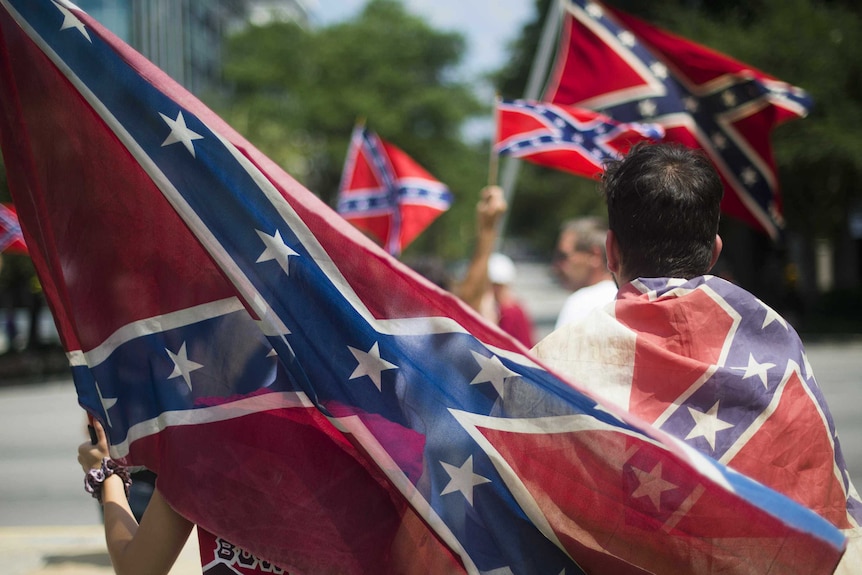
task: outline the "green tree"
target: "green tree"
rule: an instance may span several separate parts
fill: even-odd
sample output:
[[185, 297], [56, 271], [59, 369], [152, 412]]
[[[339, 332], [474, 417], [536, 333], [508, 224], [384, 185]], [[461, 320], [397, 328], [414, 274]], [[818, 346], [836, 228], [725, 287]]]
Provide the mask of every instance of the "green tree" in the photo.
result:
[[330, 204], [335, 197], [352, 128], [360, 118], [385, 139], [402, 148], [452, 190], [456, 198], [454, 205], [415, 242], [414, 250], [431, 250], [450, 257], [463, 257], [473, 235], [473, 215], [477, 194], [486, 178], [487, 152], [465, 144], [461, 136], [462, 124], [473, 115], [491, 112], [480, 105], [469, 85], [455, 81], [453, 71], [459, 63], [466, 47], [462, 35], [434, 30], [424, 20], [407, 12], [396, 0], [371, 0], [355, 20], [317, 29], [306, 29], [294, 24], [281, 23], [246, 28], [229, 39], [224, 75], [234, 91], [229, 101], [214, 104], [227, 120], [265, 153]]

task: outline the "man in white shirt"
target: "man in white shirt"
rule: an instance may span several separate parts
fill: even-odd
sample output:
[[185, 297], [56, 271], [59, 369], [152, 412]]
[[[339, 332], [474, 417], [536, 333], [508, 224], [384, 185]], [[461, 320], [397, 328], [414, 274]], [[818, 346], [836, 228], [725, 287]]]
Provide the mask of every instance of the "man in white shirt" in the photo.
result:
[[605, 251], [605, 241], [607, 233], [607, 225], [598, 217], [585, 217], [568, 221], [563, 224], [554, 256], [553, 267], [554, 272], [561, 284], [574, 292], [566, 300], [557, 319], [555, 329], [579, 320], [595, 308], [600, 307], [614, 300], [617, 293], [617, 287], [608, 269]]

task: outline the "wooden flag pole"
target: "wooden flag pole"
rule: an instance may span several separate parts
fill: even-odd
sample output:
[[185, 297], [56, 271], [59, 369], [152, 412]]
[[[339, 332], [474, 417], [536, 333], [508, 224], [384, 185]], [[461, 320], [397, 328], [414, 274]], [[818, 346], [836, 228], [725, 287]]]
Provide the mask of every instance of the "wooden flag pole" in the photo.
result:
[[496, 94], [494, 100], [494, 129], [492, 135], [490, 144], [488, 182], [488, 186], [496, 186], [497, 184], [499, 161], [499, 155], [496, 150], [496, 137], [498, 126], [498, 106], [501, 100], [499, 94]]
[[[535, 55], [525, 91], [524, 98], [530, 100], [534, 100], [539, 98], [542, 85], [548, 70], [561, 24], [563, 12], [563, 0], [551, 0], [543, 28], [541, 38]], [[511, 207], [519, 166], [519, 161], [508, 156], [504, 163], [500, 180], [500, 184], [503, 188], [506, 201]], [[508, 215], [507, 210], [500, 227], [500, 239], [507, 223]]]

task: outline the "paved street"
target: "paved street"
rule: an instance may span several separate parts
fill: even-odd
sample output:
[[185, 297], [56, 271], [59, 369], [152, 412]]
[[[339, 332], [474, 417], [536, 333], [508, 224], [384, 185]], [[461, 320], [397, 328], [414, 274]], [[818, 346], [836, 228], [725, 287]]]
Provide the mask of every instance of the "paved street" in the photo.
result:
[[[2, 572], [7, 575], [100, 575], [112, 572], [105, 549], [97, 506], [83, 491], [81, 471], [76, 460], [76, 447], [86, 436], [83, 411], [77, 406], [74, 387], [68, 377], [20, 386], [0, 386], [0, 552], [4, 558]], [[862, 337], [843, 341], [807, 343], [809, 358], [834, 414], [851, 474], [858, 486], [862, 482]], [[551, 287], [541, 266], [523, 266], [518, 291], [537, 322], [540, 336], [548, 332], [565, 295], [561, 290]], [[172, 575], [200, 574], [195, 541], [193, 537]]]
[[[84, 412], [78, 407], [73, 384], [69, 378], [15, 387], [0, 387], [0, 556], [4, 557], [2, 572], [6, 575], [104, 575], [113, 573], [105, 547], [98, 506], [83, 490], [83, 475], [77, 460], [77, 446], [87, 438]], [[196, 541], [192, 538], [171, 575], [191, 575], [200, 573]]]

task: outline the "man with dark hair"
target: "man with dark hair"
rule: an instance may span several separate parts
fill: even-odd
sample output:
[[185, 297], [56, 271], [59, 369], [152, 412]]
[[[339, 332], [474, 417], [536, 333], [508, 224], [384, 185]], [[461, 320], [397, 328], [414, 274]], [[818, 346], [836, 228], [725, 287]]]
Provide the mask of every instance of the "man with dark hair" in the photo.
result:
[[[723, 193], [722, 183], [708, 160], [702, 153], [678, 146], [663, 145], [638, 147], [624, 159], [608, 164], [601, 182], [607, 204], [610, 233], [607, 246], [615, 248], [607, 254], [613, 261], [611, 267], [621, 284], [639, 277], [669, 277], [689, 279], [707, 273], [718, 258], [722, 245], [718, 232], [719, 208]], [[617, 261], [625, 253], [625, 262]], [[622, 270], [613, 269], [622, 266]]]
[[[632, 413], [701, 452], [809, 507], [843, 530], [848, 537], [848, 550], [837, 573], [849, 573], [862, 562], [860, 531], [862, 503], [848, 475], [832, 418], [795, 330], [781, 316], [745, 290], [718, 277], [708, 275], [723, 246], [717, 233], [723, 186], [707, 158], [699, 152], [669, 143], [635, 146], [626, 157], [608, 166], [601, 182], [608, 206], [609, 226], [606, 242], [608, 265], [620, 287], [615, 302], [594, 311], [584, 319], [552, 332], [532, 350], [543, 363], [590, 393]], [[660, 468], [635, 472], [641, 486], [634, 493], [652, 497], [651, 504], [661, 507], [665, 494], [672, 502], [674, 485]]]

